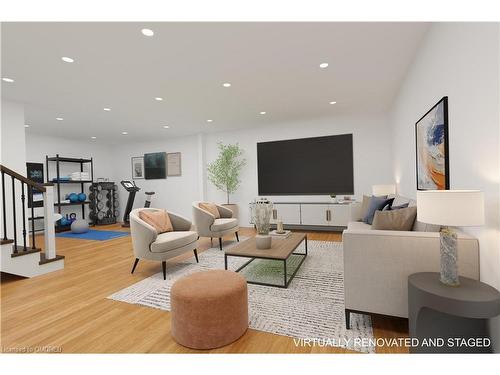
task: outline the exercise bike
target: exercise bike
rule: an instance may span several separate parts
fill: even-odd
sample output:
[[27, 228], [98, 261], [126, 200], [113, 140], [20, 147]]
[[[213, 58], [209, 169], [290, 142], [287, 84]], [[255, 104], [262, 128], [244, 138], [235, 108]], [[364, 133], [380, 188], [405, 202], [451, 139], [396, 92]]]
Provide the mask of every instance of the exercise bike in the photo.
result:
[[[141, 190], [133, 181], [123, 180], [125, 181], [121, 181], [121, 184], [129, 194], [123, 218], [123, 222], [122, 227], [130, 227], [130, 221], [129, 216], [134, 204], [135, 197], [137, 192]], [[154, 192], [145, 192], [146, 197], [144, 207], [148, 209], [151, 205], [152, 196], [156, 193]]]

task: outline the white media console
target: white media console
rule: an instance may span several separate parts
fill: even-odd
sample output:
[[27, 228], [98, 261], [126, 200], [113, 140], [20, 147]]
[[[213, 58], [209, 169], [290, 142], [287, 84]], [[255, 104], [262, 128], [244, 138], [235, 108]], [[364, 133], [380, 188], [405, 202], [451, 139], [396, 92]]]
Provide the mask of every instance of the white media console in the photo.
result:
[[355, 202], [331, 203], [333, 202], [273, 202], [273, 213], [271, 219], [271, 224], [275, 225], [278, 220], [282, 220], [286, 229], [307, 229], [333, 231], [338, 230], [342, 230], [346, 228], [348, 223], [355, 216], [354, 211], [360, 206]]

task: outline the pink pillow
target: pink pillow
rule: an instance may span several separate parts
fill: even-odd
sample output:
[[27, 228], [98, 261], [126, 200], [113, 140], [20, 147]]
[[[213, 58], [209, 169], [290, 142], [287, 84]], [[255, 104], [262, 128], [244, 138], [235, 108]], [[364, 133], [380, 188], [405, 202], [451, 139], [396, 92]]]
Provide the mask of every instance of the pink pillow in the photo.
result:
[[139, 211], [139, 218], [155, 228], [158, 234], [173, 231], [173, 227], [170, 219], [168, 213], [164, 210], [157, 210], [153, 211]]
[[202, 203], [204, 202], [198, 204], [201, 209], [206, 211], [213, 215], [216, 219], [220, 218], [220, 214], [217, 207], [214, 203], [206, 202]]

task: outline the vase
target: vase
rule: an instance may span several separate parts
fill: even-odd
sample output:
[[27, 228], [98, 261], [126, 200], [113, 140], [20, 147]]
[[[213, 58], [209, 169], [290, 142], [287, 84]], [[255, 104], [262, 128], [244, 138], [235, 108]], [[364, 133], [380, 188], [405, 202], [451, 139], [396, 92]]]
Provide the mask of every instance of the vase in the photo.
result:
[[271, 216], [273, 209], [273, 204], [270, 202], [261, 202], [257, 201], [257, 202], [252, 203], [251, 214], [252, 216], [252, 220], [255, 225], [258, 235], [269, 235], [270, 227], [270, 222]]
[[272, 242], [272, 237], [269, 235], [256, 235], [255, 239], [256, 241], [256, 245], [257, 249], [267, 249], [271, 248]]
[[233, 213], [232, 217], [234, 218], [238, 218], [239, 216], [239, 209], [237, 204], [222, 204], [223, 207], [230, 209]]

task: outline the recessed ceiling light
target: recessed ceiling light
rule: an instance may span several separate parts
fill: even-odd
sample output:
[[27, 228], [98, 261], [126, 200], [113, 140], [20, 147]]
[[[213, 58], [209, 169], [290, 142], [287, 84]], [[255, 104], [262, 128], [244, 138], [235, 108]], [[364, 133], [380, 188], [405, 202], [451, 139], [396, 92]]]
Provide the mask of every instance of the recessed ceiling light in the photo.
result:
[[141, 30], [142, 34], [149, 37], [154, 35], [154, 31], [150, 29], [145, 28]]
[[13, 83], [15, 81], [12, 79], [7, 77], [3, 77], [2, 80], [9, 83]]
[[106, 108], [108, 107], [102, 109], [105, 111], [111, 111], [111, 108]]
[[125, 131], [120, 134], [124, 135], [128, 135], [128, 132]]
[[261, 111], [260, 113], [261, 115], [265, 115], [267, 113], [265, 111]]
[[90, 138], [95, 140], [97, 137], [95, 136], [93, 136]]
[[168, 125], [164, 125], [163, 128], [165, 129], [169, 129], [169, 126]]
[[224, 83], [223, 82], [223, 86], [227, 88], [227, 87], [231, 87], [231, 83], [226, 83], [228, 82]]
[[330, 101], [329, 104], [333, 105], [337, 103], [336, 101]]
[[214, 120], [210, 119], [205, 120], [209, 123], [214, 122], [212, 121]]
[[318, 66], [323, 69], [328, 67], [329, 65], [328, 63], [324, 62], [325, 63], [322, 63]]
[[58, 121], [62, 121], [65, 120], [61, 117], [57, 117], [56, 120]]
[[161, 97], [155, 97], [155, 100], [158, 101], [163, 101], [163, 98]]
[[62, 57], [61, 59], [65, 62], [69, 63], [73, 63], [74, 61], [74, 59], [69, 57]]
[[31, 126], [27, 124], [24, 125], [25, 128], [29, 128]]

